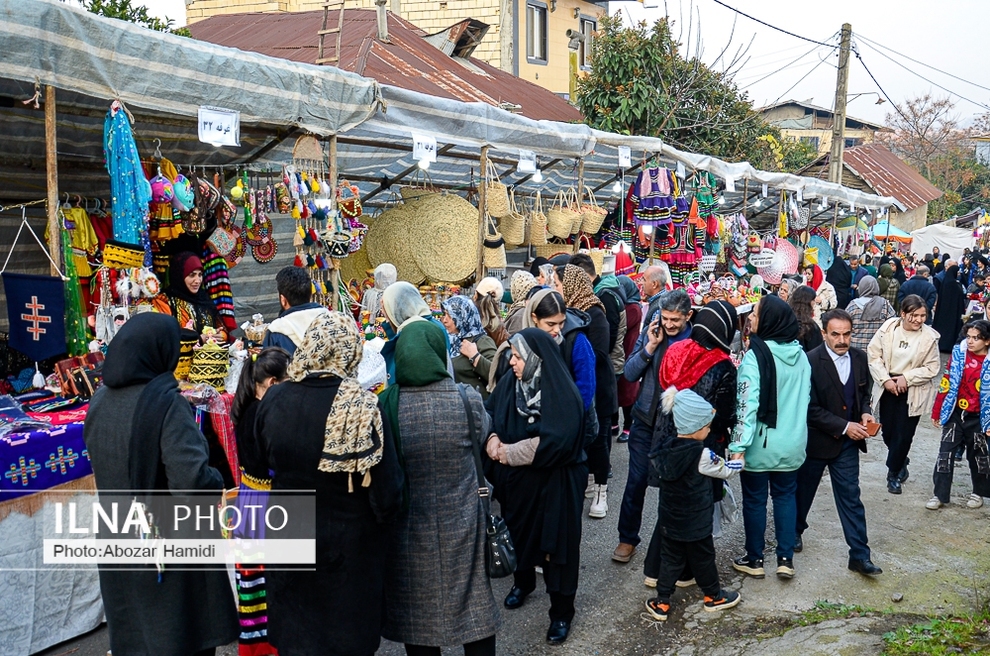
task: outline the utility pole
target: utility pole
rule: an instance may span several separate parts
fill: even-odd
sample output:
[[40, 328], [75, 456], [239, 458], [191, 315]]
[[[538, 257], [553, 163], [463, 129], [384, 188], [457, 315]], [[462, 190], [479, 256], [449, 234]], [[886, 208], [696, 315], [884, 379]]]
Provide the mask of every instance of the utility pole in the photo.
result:
[[831, 147], [829, 161], [829, 181], [841, 184], [843, 167], [844, 134], [846, 119], [846, 109], [848, 89], [849, 57], [850, 54], [852, 27], [847, 23], [842, 26], [834, 106], [834, 118]]

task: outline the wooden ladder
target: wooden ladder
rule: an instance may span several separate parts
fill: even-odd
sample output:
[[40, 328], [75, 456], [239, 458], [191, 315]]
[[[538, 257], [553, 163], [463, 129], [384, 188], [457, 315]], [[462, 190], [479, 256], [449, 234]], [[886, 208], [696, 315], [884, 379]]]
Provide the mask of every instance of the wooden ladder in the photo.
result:
[[[318, 65], [339, 63], [341, 43], [341, 35], [344, 17], [344, 0], [326, 0], [323, 5], [324, 10], [322, 28], [319, 32], [319, 51], [317, 60], [314, 62]], [[327, 36], [332, 34], [336, 34], [336, 43], [331, 56], [325, 48], [325, 40]], [[337, 10], [338, 14], [336, 27], [328, 28], [328, 21], [331, 10]]]

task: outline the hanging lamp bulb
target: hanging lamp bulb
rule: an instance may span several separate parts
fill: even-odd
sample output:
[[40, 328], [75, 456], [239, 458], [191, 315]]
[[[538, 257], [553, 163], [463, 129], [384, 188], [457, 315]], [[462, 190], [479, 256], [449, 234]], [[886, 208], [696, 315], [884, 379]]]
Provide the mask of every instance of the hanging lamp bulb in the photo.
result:
[[532, 181], [538, 183], [542, 183], [544, 179], [542, 172], [543, 171], [538, 168], [532, 176]]
[[418, 168], [425, 171], [429, 169], [430, 165], [430, 161], [426, 159], [422, 159], [418, 161]]
[[612, 191], [617, 194], [621, 193], [622, 191], [622, 183], [618, 180], [616, 180], [612, 188]]

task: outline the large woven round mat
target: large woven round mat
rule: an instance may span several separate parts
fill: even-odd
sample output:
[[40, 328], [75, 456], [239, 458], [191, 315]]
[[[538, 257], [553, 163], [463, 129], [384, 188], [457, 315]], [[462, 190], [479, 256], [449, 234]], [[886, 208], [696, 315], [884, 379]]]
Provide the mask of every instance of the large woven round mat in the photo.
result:
[[479, 210], [465, 199], [455, 194], [441, 194], [427, 197], [407, 203], [407, 215], [411, 220], [411, 229], [407, 237], [414, 244], [413, 255], [418, 266], [431, 282], [459, 283], [474, 273], [478, 264], [479, 234]]
[[419, 285], [427, 277], [417, 264], [414, 254], [421, 234], [416, 228], [416, 222], [410, 210], [410, 206], [403, 204], [382, 212], [371, 224], [364, 243], [371, 266], [376, 267], [383, 263], [391, 263], [397, 268], [398, 279]]

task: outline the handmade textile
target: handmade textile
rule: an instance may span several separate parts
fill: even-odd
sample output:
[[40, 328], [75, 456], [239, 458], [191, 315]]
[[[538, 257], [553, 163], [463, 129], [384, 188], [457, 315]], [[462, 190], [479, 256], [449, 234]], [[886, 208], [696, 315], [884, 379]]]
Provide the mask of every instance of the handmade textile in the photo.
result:
[[461, 356], [460, 347], [463, 340], [477, 338], [487, 333], [482, 325], [480, 315], [474, 303], [466, 297], [458, 295], [450, 298], [442, 303], [443, 310], [451, 317], [457, 330], [457, 334], [450, 334], [449, 356], [453, 360]]
[[152, 199], [151, 186], [143, 173], [137, 148], [126, 112], [111, 108], [106, 117], [104, 128], [104, 157], [110, 178], [114, 234], [114, 239], [130, 244], [139, 245], [145, 250], [145, 266], [151, 266], [150, 242], [148, 236], [148, 205]]
[[357, 473], [363, 477], [361, 487], [368, 487], [371, 483], [370, 469], [382, 460], [384, 431], [377, 396], [362, 389], [355, 377], [363, 352], [361, 336], [353, 319], [339, 312], [329, 312], [314, 319], [294, 355], [287, 372], [290, 379], [298, 383], [308, 377], [342, 379], [326, 420], [323, 453], [318, 466], [319, 471], [329, 473]]
[[209, 340], [206, 344], [194, 351], [191, 367], [189, 373], [189, 381], [193, 383], [204, 383], [221, 393], [225, 391], [225, 383], [229, 370], [229, 355], [228, 350]]
[[0, 466], [4, 475], [0, 479], [0, 502], [27, 495], [88, 476], [92, 473], [89, 452], [83, 439], [83, 423], [78, 421], [42, 430], [9, 434], [0, 438]]
[[9, 328], [9, 347], [18, 351], [32, 361], [40, 361], [66, 352], [64, 284], [60, 278], [4, 272], [2, 276], [7, 304]]
[[[88, 335], [84, 300], [83, 287], [76, 269], [76, 260], [72, 255], [72, 250], [63, 230], [62, 237], [64, 272], [68, 279], [64, 285], [64, 315], [66, 351], [70, 356], [84, 355], [89, 352], [88, 347]], [[87, 263], [86, 268], [90, 270]]]
[[237, 326], [235, 319], [233, 296], [231, 290], [228, 265], [225, 259], [206, 248], [203, 254], [202, 260], [204, 268], [204, 276], [203, 285], [214, 305], [222, 323], [228, 331], [236, 330]]

